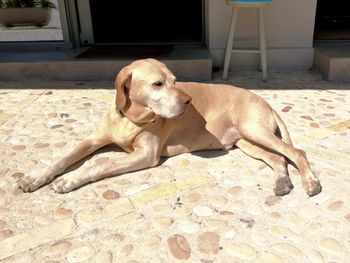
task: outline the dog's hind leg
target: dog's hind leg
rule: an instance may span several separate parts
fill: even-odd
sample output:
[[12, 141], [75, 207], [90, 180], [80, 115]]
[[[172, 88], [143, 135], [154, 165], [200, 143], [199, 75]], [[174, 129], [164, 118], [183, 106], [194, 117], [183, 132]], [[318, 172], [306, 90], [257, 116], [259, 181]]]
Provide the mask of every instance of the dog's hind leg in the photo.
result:
[[240, 139], [235, 145], [245, 153], [253, 158], [263, 160], [267, 164], [273, 169], [277, 176], [276, 183], [275, 182], [274, 192], [277, 196], [281, 196], [289, 193], [293, 188], [292, 183], [288, 174], [287, 165], [286, 161], [284, 157], [278, 154], [272, 153], [272, 152], [246, 140]]
[[307, 160], [305, 152], [301, 150], [296, 148], [289, 144], [284, 142], [280, 139], [270, 130], [261, 123], [248, 123], [240, 127], [239, 126], [239, 131], [243, 138], [256, 144], [283, 155], [295, 164], [302, 176], [302, 181], [305, 189], [308, 195], [311, 196], [318, 194], [321, 190], [321, 185], [318, 178], [314, 174], [311, 169], [308, 160]]

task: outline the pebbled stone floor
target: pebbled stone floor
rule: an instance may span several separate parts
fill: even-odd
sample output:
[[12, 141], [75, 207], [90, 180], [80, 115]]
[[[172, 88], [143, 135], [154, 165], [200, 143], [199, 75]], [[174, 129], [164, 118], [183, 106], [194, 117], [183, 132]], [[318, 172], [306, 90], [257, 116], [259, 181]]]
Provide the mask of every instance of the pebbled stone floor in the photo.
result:
[[[310, 72], [271, 72], [269, 82], [260, 82], [260, 74], [253, 72], [240, 72], [230, 77], [229, 83], [249, 88], [266, 99], [280, 114], [286, 123], [295, 144], [306, 151], [314, 171], [319, 176], [324, 190], [316, 197], [308, 198], [302, 187], [299, 173], [289, 164], [290, 175], [295, 188], [289, 195], [282, 197], [273, 196], [274, 173], [265, 164], [246, 156], [238, 150], [232, 150], [228, 153], [216, 151], [185, 154], [167, 159], [158, 167], [113, 177], [86, 186], [67, 194], [57, 194], [47, 186], [33, 193], [24, 193], [14, 188], [16, 182], [25, 174], [45, 166], [69, 150], [79, 141], [90, 133], [98, 121], [114, 101], [112, 82], [0, 82], [0, 262], [129, 262], [178, 262], [182, 261], [208, 263], [215, 262], [312, 262], [350, 262], [350, 83], [335, 83], [323, 81], [318, 74]], [[108, 155], [119, 149], [107, 146], [92, 157]], [[221, 83], [219, 74], [213, 80]]]

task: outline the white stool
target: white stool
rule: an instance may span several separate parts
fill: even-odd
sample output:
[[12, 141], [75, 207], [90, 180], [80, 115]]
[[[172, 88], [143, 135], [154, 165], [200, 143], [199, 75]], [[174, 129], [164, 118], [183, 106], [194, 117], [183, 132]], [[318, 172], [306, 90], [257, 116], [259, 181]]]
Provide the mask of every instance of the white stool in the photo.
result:
[[[228, 79], [228, 73], [231, 57], [231, 52], [246, 53], [256, 53], [260, 54], [261, 69], [263, 77], [263, 81], [267, 81], [267, 71], [266, 48], [266, 43], [262, 7], [268, 4], [272, 0], [226, 0], [226, 4], [232, 5], [232, 11], [231, 22], [229, 28], [226, 46], [224, 62], [223, 79]], [[243, 48], [239, 49], [237, 48], [233, 48], [233, 43], [236, 23], [236, 19], [239, 7], [248, 8], [257, 8], [258, 22], [258, 35], [259, 45], [258, 49], [250, 48]]]

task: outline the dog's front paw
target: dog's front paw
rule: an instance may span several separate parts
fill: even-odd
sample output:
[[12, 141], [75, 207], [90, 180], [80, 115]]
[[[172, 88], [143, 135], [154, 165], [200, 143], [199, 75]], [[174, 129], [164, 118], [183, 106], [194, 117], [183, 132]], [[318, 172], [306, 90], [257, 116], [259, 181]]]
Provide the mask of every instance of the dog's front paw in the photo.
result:
[[37, 172], [33, 172], [23, 177], [17, 184], [17, 188], [21, 189], [24, 192], [32, 192], [36, 190], [42, 186], [43, 185], [49, 182], [49, 176], [44, 175], [46, 174], [39, 171]]
[[316, 195], [321, 192], [322, 188], [322, 187], [319, 180], [315, 177], [310, 177], [310, 178], [303, 180], [303, 183], [305, 190], [310, 197]]
[[291, 181], [289, 176], [287, 175], [285, 176], [281, 176], [277, 178], [276, 183], [274, 190], [275, 195], [278, 196], [282, 196], [290, 193], [291, 191], [294, 187]]
[[[78, 187], [80, 185], [77, 181], [78, 178], [76, 178], [70, 173], [67, 174], [62, 176], [53, 182], [52, 185], [53, 190], [58, 193], [67, 193]], [[77, 174], [76, 177], [78, 177]]]

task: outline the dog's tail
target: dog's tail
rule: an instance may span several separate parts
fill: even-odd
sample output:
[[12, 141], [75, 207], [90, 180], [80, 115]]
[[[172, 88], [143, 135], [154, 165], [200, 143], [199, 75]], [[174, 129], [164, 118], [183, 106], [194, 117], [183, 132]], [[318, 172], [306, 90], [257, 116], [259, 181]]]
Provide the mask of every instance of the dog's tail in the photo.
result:
[[279, 115], [273, 110], [272, 111], [278, 126], [279, 131], [283, 141], [288, 144], [293, 145], [292, 141], [288, 132], [287, 128], [285, 124]]

